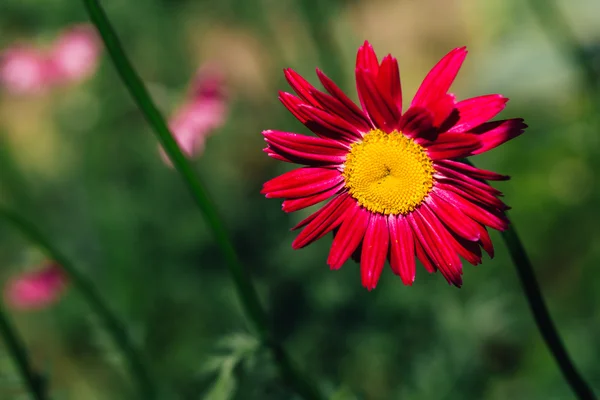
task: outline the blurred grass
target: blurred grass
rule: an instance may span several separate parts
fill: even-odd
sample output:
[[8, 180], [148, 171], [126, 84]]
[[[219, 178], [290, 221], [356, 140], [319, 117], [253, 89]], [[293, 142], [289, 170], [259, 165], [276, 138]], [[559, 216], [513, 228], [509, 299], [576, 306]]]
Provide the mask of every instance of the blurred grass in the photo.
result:
[[[245, 263], [250, 267], [274, 329], [298, 363], [332, 393], [353, 393], [344, 398], [387, 399], [562, 399], [571, 397], [534, 326], [509, 259], [496, 233], [497, 257], [476, 268], [465, 266], [465, 286], [459, 290], [449, 287], [442, 278], [419, 269], [414, 287], [406, 287], [386, 269], [375, 292], [362, 289], [357, 266], [351, 262], [339, 271], [327, 270], [328, 238], [300, 251], [292, 251], [290, 227], [307, 213], [283, 214], [277, 200], [266, 200], [258, 193], [263, 182], [290, 168], [264, 156], [261, 129], [307, 131], [276, 102], [276, 89], [283, 89], [281, 68], [293, 67], [315, 84], [314, 67], [325, 67], [294, 2], [193, 1], [145, 1], [143, 8], [122, 0], [104, 4], [129, 54], [165, 115], [176, 106], [199, 63], [216, 60], [228, 75], [232, 100], [228, 124], [207, 141], [207, 151], [194, 165], [223, 215]], [[0, 199], [36, 221], [45, 232], [56, 232], [55, 243], [90, 274], [113, 308], [125, 317], [128, 330], [145, 353], [166, 399], [200, 399], [210, 390], [221, 370], [207, 372], [207, 359], [234, 351], [217, 347], [223, 338], [247, 331], [228, 276], [214, 243], [179, 178], [162, 164], [147, 125], [105, 58], [98, 74], [88, 82], [35, 99], [16, 99], [3, 92], [0, 98]], [[524, 117], [530, 126], [526, 134], [503, 147], [474, 159], [478, 166], [510, 174], [513, 180], [496, 185], [505, 193], [555, 319], [571, 353], [588, 379], [600, 390], [599, 338], [600, 248], [598, 175], [600, 143], [596, 118], [577, 85], [577, 71], [556, 52], [529, 9], [517, 1], [356, 1], [326, 3], [339, 12], [326, 23], [341, 51], [345, 88], [356, 98], [351, 82], [355, 50], [367, 38], [381, 56], [391, 51], [399, 60], [406, 103], [430, 67], [451, 48], [467, 44], [470, 54], [452, 90], [461, 98], [497, 91], [512, 99], [502, 117]], [[81, 400], [130, 398], [129, 379], [106, 334], [78, 298], [70, 292], [58, 306], [45, 312], [13, 315], [37, 366], [45, 368], [55, 398]], [[65, 0], [44, 2], [7, 0], [0, 3], [1, 47], [20, 39], [49, 40], [66, 25], [85, 20], [84, 10]], [[233, 369], [235, 399], [289, 399], [268, 356], [258, 348], [255, 362], [239, 362]], [[560, 3], [581, 44], [590, 51], [599, 45], [598, 2]], [[0, 277], [4, 278], [41, 258], [25, 241], [0, 224]], [[0, 399], [25, 396], [4, 348], [0, 347]], [[17, 194], [6, 179], [20, 175], [28, 191]], [[7, 173], [6, 162], [11, 162], [14, 174]]]

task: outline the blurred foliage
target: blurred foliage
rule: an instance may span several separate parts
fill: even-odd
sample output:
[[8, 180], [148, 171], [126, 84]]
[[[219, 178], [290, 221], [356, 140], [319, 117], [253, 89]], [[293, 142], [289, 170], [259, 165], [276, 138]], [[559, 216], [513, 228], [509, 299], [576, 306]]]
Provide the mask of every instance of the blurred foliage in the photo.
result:
[[[436, 0], [314, 1], [324, 13], [303, 13], [300, 2], [264, 0], [187, 1], [146, 0], [142, 3], [115, 0], [103, 3], [128, 52], [161, 109], [168, 115], [178, 104], [195, 69], [204, 62], [217, 62], [228, 75], [231, 108], [226, 126], [208, 140], [205, 153], [196, 163], [197, 171], [220, 207], [243, 261], [252, 274], [271, 317], [272, 327], [299, 365], [335, 399], [565, 399], [571, 396], [535, 327], [499, 235], [494, 235], [498, 255], [477, 268], [465, 265], [465, 285], [459, 290], [448, 286], [442, 277], [418, 270], [415, 285], [407, 288], [387, 269], [373, 292], [361, 288], [358, 267], [352, 261], [339, 271], [329, 271], [325, 262], [330, 242], [326, 237], [303, 251], [292, 251], [290, 228], [310, 211], [285, 216], [276, 200], [265, 200], [259, 192], [263, 182], [292, 167], [270, 160], [263, 152], [262, 129], [307, 131], [277, 103], [277, 90], [286, 90], [280, 69], [291, 66], [315, 84], [314, 67], [321, 64], [327, 73], [342, 80], [356, 99], [351, 81], [355, 48], [368, 38], [381, 56], [390, 52], [399, 59], [406, 104], [429, 68], [452, 47], [467, 45], [471, 53], [453, 89], [459, 98], [498, 92], [512, 99], [502, 117], [524, 117], [530, 127], [525, 135], [473, 161], [479, 166], [512, 175], [512, 181], [499, 184], [536, 269], [553, 316], [575, 361], [598, 393], [600, 389], [600, 320], [597, 313], [600, 300], [600, 186], [600, 144], [599, 105], [588, 107], [590, 96], [578, 83], [577, 67], [549, 41], [529, 8], [517, 1]], [[144, 353], [165, 399], [291, 399], [294, 395], [283, 386], [271, 358], [250, 336], [222, 259], [178, 175], [161, 162], [154, 137], [105, 56], [97, 76], [83, 84], [31, 99], [0, 94], [0, 200], [32, 219], [91, 277]], [[72, 292], [57, 306], [44, 312], [12, 315], [26, 341], [35, 364], [49, 380], [53, 399], [93, 400], [131, 398], [133, 392], [120, 358], [81, 299]], [[0, 46], [5, 47], [17, 40], [44, 42], [68, 25], [86, 20], [82, 6], [68, 0], [5, 0], [0, 3]], [[597, 55], [600, 44], [599, 3], [591, 0], [569, 3], [558, 4], [588, 53]], [[37, 250], [7, 227], [0, 225], [0, 274], [3, 279], [42, 259]], [[28, 398], [9, 360], [0, 346], [0, 399]], [[314, 40], [325, 40], [337, 50], [336, 60], [325, 60]], [[310, 15], [329, 37], [312, 36], [302, 15]], [[338, 64], [344, 71], [330, 71]]]

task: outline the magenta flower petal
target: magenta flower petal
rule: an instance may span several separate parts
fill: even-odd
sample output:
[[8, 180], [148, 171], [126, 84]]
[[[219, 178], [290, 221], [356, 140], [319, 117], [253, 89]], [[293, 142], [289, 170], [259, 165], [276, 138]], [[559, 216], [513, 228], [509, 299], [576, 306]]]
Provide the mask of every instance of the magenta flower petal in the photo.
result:
[[370, 219], [366, 231], [362, 245], [361, 260], [361, 269], [362, 283], [369, 291], [375, 288], [385, 264], [388, 253], [388, 249], [390, 238], [386, 217], [380, 214], [373, 214]]
[[297, 162], [309, 165], [340, 164], [344, 162], [347, 151], [346, 147], [338, 142], [332, 140], [279, 131], [264, 131], [263, 134], [272, 151], [280, 154], [289, 159], [297, 160]]
[[427, 107], [433, 104], [445, 95], [446, 95], [467, 55], [466, 47], [458, 48], [451, 51], [438, 62], [428, 74], [419, 88], [411, 104], [413, 106], [420, 106]]
[[265, 183], [261, 192], [268, 198], [292, 198], [308, 196], [330, 188], [343, 180], [343, 176], [336, 169], [305, 167], [290, 171]]
[[296, 238], [292, 244], [293, 249], [299, 249], [317, 240], [329, 232], [336, 228], [347, 218], [347, 214], [351, 208], [353, 202], [350, 196], [346, 194], [343, 194], [334, 198], [322, 208], [298, 224], [292, 229], [304, 228]]
[[414, 236], [407, 220], [404, 216], [388, 215], [388, 224], [390, 236], [390, 266], [393, 272], [401, 277], [401, 279], [405, 285], [412, 285], [415, 279], [416, 270]]
[[390, 100], [395, 109], [395, 115], [401, 115], [402, 111], [402, 92], [398, 64], [396, 59], [390, 55], [388, 55], [383, 58], [379, 71], [377, 79], [377, 86], [380, 92], [385, 94]]
[[6, 285], [4, 291], [4, 297], [7, 304], [11, 307], [17, 310], [35, 310], [47, 308], [58, 301], [66, 289], [68, 280], [64, 272], [58, 264], [52, 262], [35, 271], [28, 271], [13, 277]]
[[[169, 120], [169, 127], [178, 145], [186, 157], [193, 158], [200, 156], [204, 150], [206, 138], [225, 123], [228, 105], [225, 87], [224, 78], [216, 66], [204, 65], [199, 69], [191, 83], [188, 95], [183, 103], [173, 114]], [[172, 166], [163, 148], [159, 147], [162, 159], [167, 165]], [[281, 156], [276, 158], [284, 160]]]
[[483, 124], [472, 130], [472, 132], [478, 134], [482, 146], [475, 151], [474, 150], [473, 155], [483, 153], [492, 149], [522, 134], [527, 126], [522, 119], [512, 119], [508, 120], [490, 122]]
[[381, 129], [386, 132], [391, 132], [397, 127], [400, 116], [399, 111], [392, 106], [391, 100], [378, 90], [371, 74], [364, 70], [357, 69], [356, 73], [357, 85], [365, 110], [370, 117], [376, 127]]
[[470, 155], [480, 147], [480, 139], [477, 135], [458, 133], [443, 133], [438, 136], [434, 143], [428, 146], [427, 149], [428, 153], [432, 160], [438, 160], [450, 158], [462, 158]]
[[363, 209], [357, 205], [353, 205], [351, 209], [346, 213], [346, 218], [340, 227], [335, 236], [332, 244], [327, 262], [331, 269], [339, 269], [348, 259], [356, 249], [361, 242], [369, 224], [370, 213]]
[[363, 111], [332, 81], [321, 71], [318, 68], [316, 71], [318, 76], [321, 83], [328, 92], [341, 103], [353, 114], [357, 117], [360, 121], [357, 126], [369, 128], [373, 126]]
[[437, 165], [441, 165], [447, 168], [463, 175], [469, 177], [476, 179], [485, 180], [490, 180], [501, 181], [508, 180], [510, 177], [506, 175], [502, 175], [494, 172], [477, 168], [461, 162], [450, 160], [441, 160], [437, 162]]
[[492, 94], [468, 99], [458, 102], [455, 106], [459, 116], [458, 120], [448, 132], [466, 132], [488, 121], [502, 111], [505, 107], [508, 99], [498, 94]]
[[358, 50], [355, 69], [357, 90], [362, 110], [318, 69], [317, 74], [327, 93], [318, 90], [293, 70], [285, 70], [286, 78], [298, 96], [280, 92], [280, 100], [291, 113], [318, 137], [275, 131], [263, 131], [268, 146], [264, 151], [272, 158], [305, 166], [267, 182], [261, 191], [268, 197], [283, 198], [283, 211], [290, 212], [332, 199], [292, 229], [303, 228], [291, 246], [297, 250], [332, 232], [334, 237], [327, 260], [331, 269], [338, 269], [350, 258], [359, 263], [362, 283], [369, 291], [376, 287], [387, 257], [393, 272], [408, 286], [415, 280], [417, 257], [428, 272], [440, 271], [450, 284], [461, 286], [463, 272], [461, 258], [474, 265], [481, 264], [483, 248], [492, 258], [495, 252], [486, 227], [502, 230], [508, 228], [507, 207], [501, 199], [502, 193], [486, 182], [509, 179], [503, 175], [469, 166], [458, 159], [487, 151], [521, 134], [526, 125], [519, 119], [494, 122], [488, 121], [504, 108], [507, 99], [499, 95], [487, 95], [456, 102], [455, 96], [448, 92], [467, 54], [466, 48], [457, 48], [449, 53], [429, 72], [407, 111], [402, 115], [402, 94], [398, 63], [391, 55], [384, 57], [380, 63], [371, 45], [366, 41]]
[[282, 206], [282, 210], [285, 212], [293, 212], [319, 203], [329, 198], [338, 193], [343, 186], [343, 182], [337, 182], [334, 186], [327, 189], [323, 191], [303, 197], [295, 198], [289, 198], [283, 201]]

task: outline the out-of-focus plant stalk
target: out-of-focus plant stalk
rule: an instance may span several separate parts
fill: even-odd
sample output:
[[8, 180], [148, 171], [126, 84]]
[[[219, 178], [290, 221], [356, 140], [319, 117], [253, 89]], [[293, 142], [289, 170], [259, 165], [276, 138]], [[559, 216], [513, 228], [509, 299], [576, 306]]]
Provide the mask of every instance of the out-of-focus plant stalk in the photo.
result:
[[541, 26], [553, 45], [571, 61], [574, 66], [580, 70], [581, 82], [582, 89], [596, 91], [595, 96], [600, 96], [600, 75], [593, 63], [588, 53], [578, 40], [567, 20], [560, 10], [555, 0], [528, 0], [529, 5], [535, 15], [539, 21]]
[[231, 239], [217, 211], [216, 205], [196, 175], [174, 139], [163, 117], [149, 95], [142, 81], [128, 59], [117, 36], [104, 11], [97, 0], [83, 0], [91, 20], [97, 28], [106, 46], [108, 52], [122, 80], [152, 128], [162, 146], [187, 186], [210, 228], [225, 259], [226, 265], [232, 277], [244, 312], [260, 339], [271, 351], [284, 379], [298, 394], [307, 399], [321, 399], [322, 397], [315, 385], [299, 373], [280, 344], [275, 341], [268, 328], [267, 316], [261, 305], [256, 291], [248, 273], [239, 260]]
[[513, 225], [511, 225], [506, 231], [502, 232], [502, 236], [509, 250], [510, 255], [516, 267], [525, 294], [537, 325], [540, 332], [565, 378], [578, 398], [582, 400], [590, 400], [597, 399], [590, 387], [575, 366], [568, 353], [552, 320], [542, 295], [531, 263]]
[[14, 360], [18, 370], [24, 381], [27, 388], [35, 400], [44, 400], [48, 399], [46, 388], [43, 377], [36, 373], [30, 364], [25, 347], [14, 328], [6, 317], [3, 305], [0, 302], [0, 334], [5, 342], [7, 351]]
[[343, 59], [339, 46], [335, 43], [335, 36], [331, 29], [331, 6], [330, 1], [316, 0], [298, 0], [298, 4], [302, 15], [307, 23], [309, 30], [318, 53], [320, 63], [323, 67], [323, 71], [342, 88], [345, 88], [344, 75], [344, 70], [340, 64]]
[[65, 255], [61, 252], [30, 222], [12, 211], [0, 206], [0, 218], [10, 223], [32, 242], [43, 249], [51, 259], [58, 263], [67, 274], [72, 285], [78, 290], [94, 312], [100, 319], [124, 357], [132, 375], [139, 387], [140, 400], [151, 400], [156, 398], [156, 392], [153, 381], [127, 333], [125, 328], [104, 302], [93, 285], [70, 261]]

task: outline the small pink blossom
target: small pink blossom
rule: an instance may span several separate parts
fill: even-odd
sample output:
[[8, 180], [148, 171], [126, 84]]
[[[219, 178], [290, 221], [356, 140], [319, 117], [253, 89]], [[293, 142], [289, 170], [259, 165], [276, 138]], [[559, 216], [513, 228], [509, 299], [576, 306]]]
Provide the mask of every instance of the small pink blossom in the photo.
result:
[[13, 277], [8, 281], [4, 289], [4, 299], [7, 304], [14, 309], [19, 310], [37, 310], [46, 308], [57, 302], [65, 291], [67, 287], [67, 276], [60, 266], [54, 262], [47, 262], [43, 267], [33, 271], [27, 271]]
[[44, 54], [35, 48], [24, 46], [16, 46], [6, 50], [0, 54], [0, 84], [5, 87], [7, 91], [19, 95], [38, 94], [44, 92], [48, 87], [51, 80], [51, 69]]
[[57, 82], [77, 82], [89, 77], [94, 73], [97, 67], [101, 49], [100, 42], [96, 32], [90, 25], [77, 25], [62, 33], [56, 40], [49, 53], [49, 58], [55, 73], [55, 79]]
[[[227, 97], [225, 93], [225, 87], [224, 78], [221, 72], [213, 66], [205, 66], [200, 68], [191, 86], [190, 91], [182, 106], [174, 112], [169, 121], [169, 126], [184, 155], [190, 158], [197, 157], [203, 152], [206, 138], [218, 128], [224, 124], [227, 111]], [[161, 147], [161, 155], [165, 163], [170, 166], [172, 165]]]
[[97, 67], [101, 49], [100, 42], [94, 29], [89, 24], [76, 25], [66, 30], [48, 47], [35, 47], [29, 44], [18, 44], [4, 50], [0, 53], [0, 85], [5, 87], [8, 92], [18, 95], [34, 95], [42, 93], [57, 86], [78, 82], [92, 75]]

